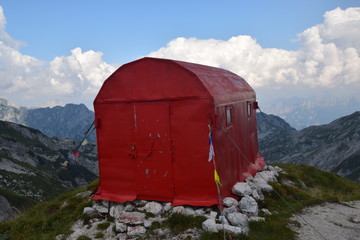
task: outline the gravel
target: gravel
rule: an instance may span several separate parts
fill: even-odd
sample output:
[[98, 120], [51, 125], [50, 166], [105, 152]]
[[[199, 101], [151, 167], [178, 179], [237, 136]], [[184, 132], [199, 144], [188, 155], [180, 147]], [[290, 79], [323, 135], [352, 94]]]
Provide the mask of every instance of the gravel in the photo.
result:
[[290, 219], [290, 223], [289, 225], [292, 230], [298, 233], [298, 240], [360, 240], [360, 201], [351, 201], [353, 202], [339, 203], [327, 203], [307, 208], [306, 208], [299, 214], [295, 215]]

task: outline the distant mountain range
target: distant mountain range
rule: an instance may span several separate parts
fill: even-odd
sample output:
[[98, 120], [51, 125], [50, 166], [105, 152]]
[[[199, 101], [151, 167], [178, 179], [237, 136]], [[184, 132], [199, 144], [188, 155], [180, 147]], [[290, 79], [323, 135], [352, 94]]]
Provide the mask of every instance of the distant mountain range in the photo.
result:
[[318, 125], [327, 124], [338, 118], [360, 110], [360, 97], [336, 98], [325, 95], [326, 96], [311, 99], [293, 98], [276, 100], [272, 103], [264, 102], [262, 107], [263, 111], [279, 116], [289, 123], [293, 127], [299, 130], [314, 125]]
[[10, 218], [20, 211], [40, 201], [46, 200], [51, 198], [70, 189], [86, 185], [91, 181], [98, 177], [96, 145], [90, 143], [84, 146], [79, 158], [74, 160], [65, 170], [62, 165], [68, 158], [69, 151], [74, 149], [78, 142], [70, 139], [61, 139], [56, 137], [50, 138], [37, 130], [10, 122], [0, 121], [0, 221]]
[[338, 119], [328, 124], [317, 126], [313, 126], [300, 130], [296, 130], [280, 118], [272, 115], [258, 114], [258, 126], [260, 151], [268, 163], [288, 163], [301, 164], [313, 166], [326, 171], [332, 172], [358, 182], [360, 182], [360, 112], [355, 112], [352, 114]]
[[[0, 120], [12, 122], [40, 130], [41, 132], [50, 137], [56, 136], [60, 138], [69, 138], [77, 140], [81, 140], [83, 138], [86, 131], [94, 120], [94, 112], [90, 110], [83, 104], [75, 105], [77, 104], [68, 104], [63, 107], [59, 106], [43, 108], [30, 109], [22, 107], [18, 108], [13, 105], [8, 103], [8, 101], [4, 99], [0, 99]], [[90, 141], [95, 142], [95, 132], [87, 139]]]

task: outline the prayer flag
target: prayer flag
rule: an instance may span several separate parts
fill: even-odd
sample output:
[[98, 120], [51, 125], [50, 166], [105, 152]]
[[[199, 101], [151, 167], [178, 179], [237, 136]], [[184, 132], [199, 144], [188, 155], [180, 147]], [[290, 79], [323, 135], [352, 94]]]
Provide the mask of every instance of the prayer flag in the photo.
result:
[[210, 124], [208, 125], [209, 129], [209, 152], [208, 161], [210, 162], [213, 158], [215, 155], [214, 149], [213, 145], [212, 132]]
[[83, 142], [80, 144], [83, 146], [87, 145], [89, 143], [86, 138], [85, 138]]
[[219, 175], [218, 174], [215, 168], [214, 171], [214, 178], [215, 182], [218, 186], [222, 186]]
[[62, 163], [63, 168], [67, 168], [69, 163], [67, 160], [65, 161], [64, 161], [63, 165]]
[[73, 153], [73, 156], [76, 158], [78, 158], [80, 155], [79, 151], [77, 151]]

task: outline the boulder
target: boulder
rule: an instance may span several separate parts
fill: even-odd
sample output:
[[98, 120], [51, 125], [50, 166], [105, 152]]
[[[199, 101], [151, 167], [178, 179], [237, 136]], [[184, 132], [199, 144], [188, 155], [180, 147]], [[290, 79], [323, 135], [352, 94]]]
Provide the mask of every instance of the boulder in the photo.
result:
[[239, 235], [245, 232], [243, 230], [241, 227], [239, 227], [228, 225], [224, 224], [226, 225], [217, 224], [221, 226], [219, 227], [226, 232], [227, 232], [234, 235]]
[[218, 229], [215, 219], [208, 218], [210, 219], [208, 219], [202, 223], [202, 227], [204, 231], [213, 232], [218, 232]]
[[88, 214], [88, 215], [96, 212], [96, 210], [94, 208], [90, 207], [85, 207], [83, 210], [83, 214]]
[[185, 215], [186, 210], [185, 209], [183, 206], [177, 206], [172, 209], [172, 213], [176, 213]]
[[195, 216], [196, 214], [195, 215], [195, 210], [193, 208], [189, 207], [185, 207], [185, 215], [190, 216]]
[[259, 194], [260, 190], [261, 191], [269, 192], [273, 190], [272, 186], [268, 184], [265, 180], [266, 179], [261, 178], [260, 176], [256, 176], [256, 177], [249, 180], [248, 183], [251, 187], [253, 189], [257, 189]]
[[163, 208], [161, 204], [157, 202], [149, 202], [144, 206], [144, 210], [147, 212], [154, 213], [152, 214], [158, 215], [162, 213], [163, 212]]
[[166, 202], [168, 203], [164, 203], [163, 206], [163, 210], [166, 212], [170, 211], [172, 207], [170, 202]]
[[126, 203], [124, 207], [124, 211], [128, 212], [132, 212], [135, 208], [135, 206], [131, 203]]
[[264, 200], [264, 196], [260, 189], [255, 188], [254, 190], [253, 188], [252, 194], [251, 194], [253, 198], [257, 201]]
[[106, 207], [102, 204], [95, 204], [91, 207], [94, 209], [98, 212], [102, 214], [107, 214], [108, 212], [108, 207]]
[[235, 213], [230, 213], [227, 215], [227, 219], [233, 227], [234, 226], [238, 226], [238, 227], [242, 226], [242, 227], [246, 226], [248, 222], [248, 218], [246, 214], [243, 214], [239, 212], [233, 212]]
[[118, 218], [123, 211], [124, 213], [124, 208], [123, 204], [118, 204], [111, 206], [110, 211], [110, 216], [116, 218]]
[[146, 228], [142, 226], [136, 226], [132, 227], [130, 225], [127, 229], [127, 235], [130, 237], [136, 237], [145, 235], [146, 231]]
[[198, 216], [204, 216], [205, 214], [205, 210], [201, 208], [196, 210], [195, 211], [195, 215]]
[[262, 208], [261, 211], [266, 215], [271, 215], [271, 212], [267, 209], [266, 208]]
[[265, 218], [256, 216], [250, 216], [249, 221], [253, 221], [257, 222], [261, 221], [265, 221]]
[[115, 228], [116, 232], [121, 233], [123, 233], [127, 231], [127, 225], [118, 221], [116, 221], [115, 224]]
[[230, 197], [226, 197], [225, 199], [224, 197], [223, 204], [225, 207], [237, 206], [238, 202], [236, 199]]
[[277, 179], [275, 175], [274, 176], [274, 172], [270, 171], [264, 171], [262, 172], [258, 172], [255, 176], [255, 178], [260, 178], [262, 179], [266, 182], [277, 182]]
[[225, 208], [223, 209], [223, 213], [226, 217], [229, 213], [237, 212], [238, 211], [236, 206], [231, 206], [233, 207]]
[[241, 197], [249, 195], [252, 193], [252, 189], [251, 188], [248, 184], [247, 182], [239, 182], [234, 185], [232, 189], [232, 193], [236, 195]]
[[212, 219], [216, 219], [218, 213], [214, 211], [212, 211], [207, 215], [206, 216], [207, 218]]
[[136, 212], [124, 212], [118, 217], [119, 222], [127, 224], [139, 225], [143, 223], [145, 218], [145, 214], [144, 213]]
[[258, 214], [258, 205], [255, 199], [250, 196], [246, 196], [242, 198], [239, 203], [240, 211], [250, 216], [257, 216]]

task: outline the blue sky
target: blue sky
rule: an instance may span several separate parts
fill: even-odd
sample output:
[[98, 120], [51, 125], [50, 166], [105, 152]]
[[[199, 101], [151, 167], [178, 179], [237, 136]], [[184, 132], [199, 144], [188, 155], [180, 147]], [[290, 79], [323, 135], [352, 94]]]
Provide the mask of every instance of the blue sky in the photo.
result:
[[360, 0], [305, 0], [299, 1], [277, 0], [249, 0], [221, 1], [217, 0], [183, 1], [162, 0], [158, 1], [111, 1], [67, 0], [59, 1], [37, 0], [33, 1], [23, 0], [0, 1], [3, 7], [7, 21], [6, 30], [13, 38], [25, 43], [20, 52], [40, 59], [49, 61], [55, 57], [68, 55], [71, 49], [81, 47], [83, 51], [92, 50], [99, 51], [104, 54], [103, 58], [106, 62], [114, 64], [121, 64], [145, 55], [162, 47], [168, 42], [178, 37], [195, 37], [201, 39], [211, 38], [225, 40], [237, 35], [249, 35], [256, 39], [261, 46], [267, 48], [298, 49], [299, 43], [295, 41], [297, 34], [310, 27], [322, 22], [323, 14], [327, 11], [340, 7], [344, 9], [349, 7], [360, 6]]
[[186, 1], [122, 1], [118, 0], [100, 1], [69, 0], [57, 1], [33, 0], [0, 0], [0, 97], [20, 106], [50, 106], [69, 103], [84, 103], [92, 109], [92, 102], [105, 79], [117, 68], [124, 63], [146, 56], [168, 58], [198, 63], [227, 69], [245, 78], [256, 91], [260, 103], [268, 113], [283, 114], [274, 110], [280, 103], [281, 111], [288, 108], [281, 104], [295, 101], [302, 104], [306, 102], [309, 106], [318, 103], [329, 104], [341, 102], [351, 102], [349, 98], [356, 98], [360, 102], [358, 91], [360, 85], [360, 0], [312, 0], [292, 1], [288, 0]]

